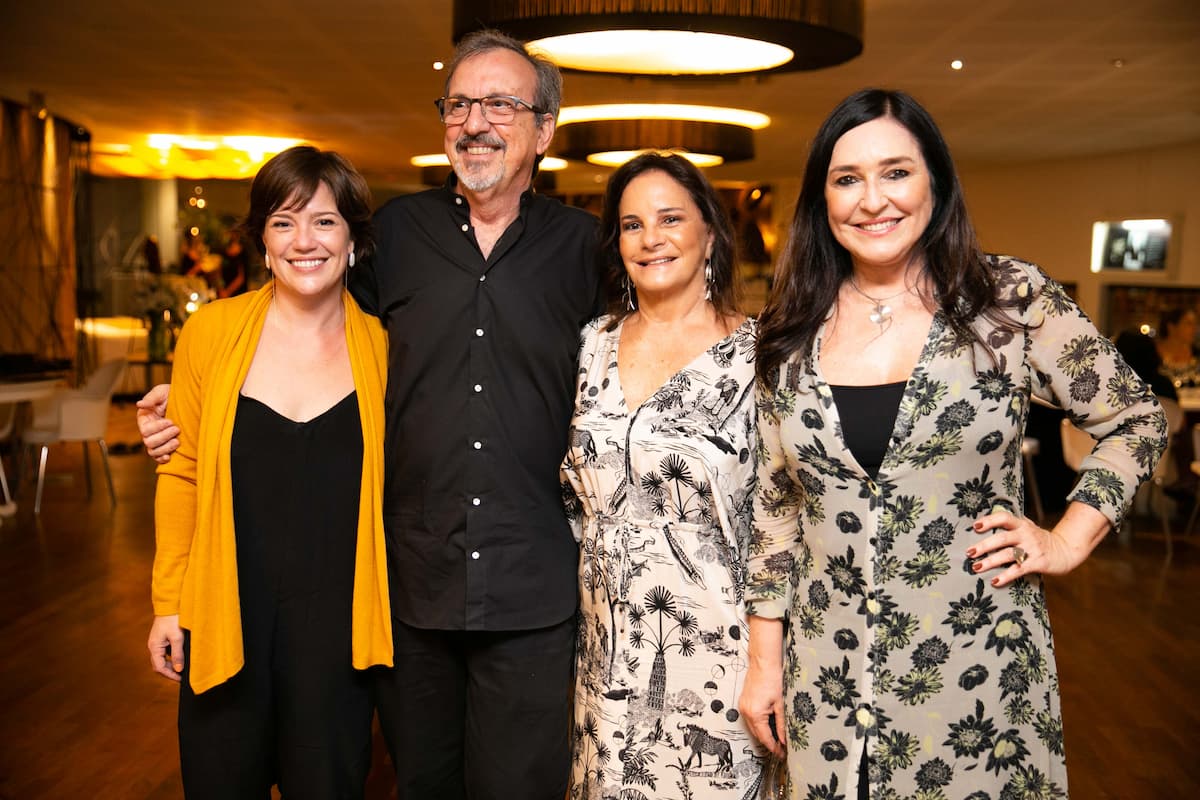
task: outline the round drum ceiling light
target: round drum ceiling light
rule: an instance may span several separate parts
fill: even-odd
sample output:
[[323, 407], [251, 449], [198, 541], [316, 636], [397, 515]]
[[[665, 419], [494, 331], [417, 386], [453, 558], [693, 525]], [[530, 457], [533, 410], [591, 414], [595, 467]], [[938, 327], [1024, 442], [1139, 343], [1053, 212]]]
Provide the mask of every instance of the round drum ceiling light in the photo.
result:
[[532, 44], [566, 69], [616, 74], [687, 76], [819, 69], [843, 63], [861, 54], [864, 24], [864, 0], [454, 0], [453, 37], [456, 42], [472, 31], [493, 27]]
[[688, 75], [744, 73], [769, 70], [790, 62], [794, 56], [792, 49], [767, 42], [723, 34], [666, 30], [610, 30], [550, 37], [530, 42], [531, 47], [544, 53], [562, 68], [605, 73], [635, 73], [649, 75]]
[[[589, 154], [585, 159], [590, 163], [601, 166], [612, 167], [617, 167], [645, 152], [656, 152], [651, 150], [641, 149], [643, 150], [622, 150], [608, 151]], [[685, 158], [699, 168], [713, 167], [724, 163], [724, 158], [719, 155], [678, 150], [666, 151], [673, 152]]]
[[[420, 167], [443, 166], [449, 167], [449, 158], [443, 153], [433, 153], [414, 156], [410, 158], [410, 163], [414, 166]], [[539, 164], [539, 171], [557, 171], [565, 169], [568, 165], [564, 159], [546, 155]]]

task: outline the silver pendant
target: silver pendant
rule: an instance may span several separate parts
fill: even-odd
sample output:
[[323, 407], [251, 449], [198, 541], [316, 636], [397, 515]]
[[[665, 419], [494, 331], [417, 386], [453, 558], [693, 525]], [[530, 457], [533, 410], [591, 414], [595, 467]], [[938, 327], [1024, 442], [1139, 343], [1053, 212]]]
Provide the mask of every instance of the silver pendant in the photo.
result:
[[890, 306], [882, 303], [877, 303], [869, 316], [870, 321], [881, 326], [886, 322], [890, 320], [892, 315], [892, 310]]

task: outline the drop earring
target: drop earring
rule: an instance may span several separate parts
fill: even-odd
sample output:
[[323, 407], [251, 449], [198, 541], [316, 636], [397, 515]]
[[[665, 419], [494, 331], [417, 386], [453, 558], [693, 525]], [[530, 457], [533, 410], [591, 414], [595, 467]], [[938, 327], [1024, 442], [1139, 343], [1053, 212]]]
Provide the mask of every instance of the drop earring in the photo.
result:
[[633, 311], [637, 309], [633, 297], [633, 290], [627, 274], [624, 279], [625, 297], [626, 304], [629, 311]]
[[263, 259], [264, 257], [264, 266], [269, 274], [271, 270], [270, 260], [268, 254], [264, 254]]
[[706, 258], [705, 263], [705, 273], [704, 271], [706, 287], [705, 300], [710, 301], [712, 297], [713, 271], [712, 270], [710, 259]]
[[348, 268], [353, 268], [356, 262], [355, 259], [355, 254], [353, 250], [349, 251], [348, 264]]

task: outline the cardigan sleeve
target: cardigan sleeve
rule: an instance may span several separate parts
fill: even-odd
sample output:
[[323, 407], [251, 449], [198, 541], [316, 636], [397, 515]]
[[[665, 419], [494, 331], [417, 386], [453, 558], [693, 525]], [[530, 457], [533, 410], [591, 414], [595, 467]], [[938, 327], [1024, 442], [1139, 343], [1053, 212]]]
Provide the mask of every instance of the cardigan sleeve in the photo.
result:
[[152, 574], [152, 599], [155, 616], [178, 614], [183, 582], [196, 525], [196, 496], [197, 460], [201, 410], [201, 374], [203, 357], [213, 344], [206, 335], [207, 317], [203, 309], [185, 324], [175, 350], [167, 415], [180, 429], [180, 445], [167, 463], [159, 466], [155, 502], [156, 548]]
[[[753, 505], [753, 523], [748, 546], [746, 601], [747, 614], [768, 618], [782, 618], [788, 609], [790, 590], [796, 579], [795, 568], [799, 560], [807, 560], [807, 549], [803, 542], [802, 504], [804, 487], [790, 476], [781, 430], [781, 411], [794, 406], [795, 392], [777, 377], [769, 385], [759, 384], [757, 409], [758, 443], [755, 449], [757, 485]], [[785, 374], [791, 362], [784, 364], [777, 374]]]
[[1166, 446], [1166, 417], [1152, 392], [1062, 288], [1033, 265], [1022, 264], [1028, 276], [1031, 302], [1027, 317], [1028, 359], [1035, 376], [1031, 390], [1036, 396], [1064, 409], [1072, 423], [1089, 433], [1097, 442], [1094, 451], [1082, 462], [1078, 481], [1067, 498], [1094, 507], [1118, 528], [1139, 486], [1150, 477]]

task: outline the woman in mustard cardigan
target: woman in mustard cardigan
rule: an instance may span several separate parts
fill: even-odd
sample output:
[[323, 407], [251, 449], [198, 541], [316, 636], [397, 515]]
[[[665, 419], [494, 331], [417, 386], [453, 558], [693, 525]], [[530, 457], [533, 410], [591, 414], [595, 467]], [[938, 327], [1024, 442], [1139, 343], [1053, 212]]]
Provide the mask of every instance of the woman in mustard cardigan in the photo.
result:
[[265, 797], [275, 783], [285, 797], [360, 798], [369, 766], [372, 705], [364, 669], [393, 661], [381, 508], [384, 387], [386, 383], [386, 336], [378, 321], [362, 312], [344, 289], [345, 272], [370, 250], [370, 194], [362, 177], [340, 155], [296, 146], [270, 160], [254, 179], [245, 231], [262, 253], [273, 278], [263, 289], [203, 307], [184, 327], [175, 354], [169, 416], [179, 427], [179, 450], [159, 470], [156, 504], [157, 545], [152, 586], [155, 617], [148, 642], [153, 669], [180, 684], [179, 729], [183, 783], [188, 798]]

